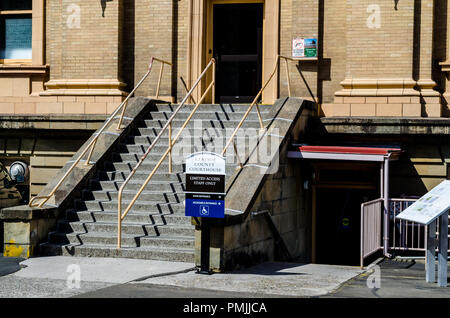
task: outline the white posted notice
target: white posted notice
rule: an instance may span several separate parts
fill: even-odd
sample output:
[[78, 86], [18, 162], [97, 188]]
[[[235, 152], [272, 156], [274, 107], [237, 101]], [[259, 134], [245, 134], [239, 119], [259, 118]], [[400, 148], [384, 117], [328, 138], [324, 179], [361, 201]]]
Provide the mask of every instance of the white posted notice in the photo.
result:
[[397, 218], [422, 224], [427, 225], [429, 224], [442, 214], [446, 212], [450, 207], [450, 180], [445, 180], [426, 194], [413, 204], [410, 206], [397, 216]]

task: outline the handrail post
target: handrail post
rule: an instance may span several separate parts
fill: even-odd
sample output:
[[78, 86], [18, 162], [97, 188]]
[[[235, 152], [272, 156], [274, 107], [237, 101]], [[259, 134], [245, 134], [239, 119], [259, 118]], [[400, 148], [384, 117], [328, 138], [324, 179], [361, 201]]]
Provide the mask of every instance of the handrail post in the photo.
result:
[[159, 95], [160, 88], [162, 76], [164, 67], [164, 63], [162, 62], [161, 62], [161, 66], [160, 70], [159, 77], [157, 85], [156, 95], [155, 98], [158, 99]]
[[172, 171], [172, 123], [170, 123], [168, 127], [169, 131], [168, 132], [169, 148], [168, 146], [169, 152], [169, 172], [171, 175]]
[[286, 71], [288, 82], [288, 94], [290, 98], [291, 96], [291, 92], [290, 77], [288, 65], [288, 59], [284, 58], [285, 62]]
[[235, 153], [236, 156], [240, 167], [241, 169], [243, 168], [243, 164], [240, 158], [237, 148], [235, 140], [233, 138], [233, 146]]
[[122, 212], [121, 204], [121, 200], [122, 194], [119, 190], [118, 197], [118, 229], [117, 244], [117, 248], [120, 249], [121, 247], [121, 235], [122, 229], [121, 231], [122, 223], [122, 219], [121, 210]]
[[260, 129], [264, 129], [264, 126], [262, 118], [259, 107], [258, 103], [256, 102], [255, 104], [257, 113], [260, 126]]
[[121, 130], [121, 126], [122, 124], [125, 111], [128, 105], [128, 100], [127, 98], [124, 102], [124, 106], [123, 104], [121, 115], [120, 115], [118, 124], [116, 130]]
[[97, 138], [96, 138], [93, 143], [91, 147], [91, 149], [86, 160], [85, 165], [87, 165], [85, 166], [90, 165], [90, 160], [92, 156], [95, 146], [96, 146]]
[[212, 90], [212, 104], [216, 103], [215, 102], [215, 92], [216, 84], [215, 86], [216, 72], [216, 63], [213, 63], [212, 74], [212, 81], [213, 85]]

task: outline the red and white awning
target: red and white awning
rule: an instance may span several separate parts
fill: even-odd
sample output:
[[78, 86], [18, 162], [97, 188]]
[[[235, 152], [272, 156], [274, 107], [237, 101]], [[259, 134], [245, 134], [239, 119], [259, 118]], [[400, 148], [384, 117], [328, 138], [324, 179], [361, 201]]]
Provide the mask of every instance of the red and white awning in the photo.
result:
[[393, 160], [397, 160], [402, 151], [400, 148], [388, 147], [364, 147], [342, 146], [319, 146], [303, 145], [298, 147], [298, 151], [288, 151], [288, 158], [311, 159], [345, 160], [362, 161], [369, 161], [382, 162], [386, 159]]

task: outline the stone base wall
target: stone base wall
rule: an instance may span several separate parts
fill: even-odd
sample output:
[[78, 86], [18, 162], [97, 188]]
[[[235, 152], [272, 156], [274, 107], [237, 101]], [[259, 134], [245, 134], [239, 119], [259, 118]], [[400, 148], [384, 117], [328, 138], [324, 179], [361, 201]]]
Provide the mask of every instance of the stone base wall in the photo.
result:
[[123, 100], [123, 97], [119, 96], [109, 96], [68, 95], [64, 96], [33, 96], [19, 97], [15, 96], [7, 97], [0, 97], [0, 114], [12, 114], [21, 115], [30, 114], [34, 115], [47, 114], [111, 114], [120, 104]]
[[333, 117], [341, 116], [350, 117], [437, 117], [442, 117], [443, 114], [441, 101], [441, 97], [430, 97], [410, 96], [405, 95], [401, 96], [350, 96], [346, 97], [342, 96], [336, 97], [334, 104], [322, 104], [322, 116]]

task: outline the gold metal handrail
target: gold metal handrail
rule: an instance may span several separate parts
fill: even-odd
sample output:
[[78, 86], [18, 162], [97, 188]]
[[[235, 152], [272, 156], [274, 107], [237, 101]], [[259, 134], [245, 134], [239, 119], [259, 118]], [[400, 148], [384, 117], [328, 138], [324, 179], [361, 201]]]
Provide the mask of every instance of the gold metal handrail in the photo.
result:
[[[146, 73], [134, 88], [128, 95], [124, 101], [119, 105], [109, 118], [97, 132], [96, 132], [94, 137], [70, 167], [48, 195], [35, 196], [31, 199], [29, 203], [29, 207], [41, 207], [54, 195], [56, 191], [81, 160], [84, 155], [90, 150], [87, 158], [84, 165], [89, 165], [91, 157], [95, 148], [97, 141], [99, 137], [109, 125], [116, 117], [120, 110], [122, 110], [117, 127], [117, 130], [120, 130], [128, 103], [128, 100], [133, 96], [135, 92], [141, 85], [150, 74], [152, 69], [153, 63], [154, 61], [158, 61], [162, 65], [157, 85], [157, 91], [156, 96], [158, 96], [161, 79], [162, 75], [163, 67], [164, 63], [172, 67], [172, 63], [163, 60], [152, 56], [147, 72]], [[34, 204], [35, 200], [43, 199], [40, 203]]]
[[[284, 59], [285, 61], [286, 70], [288, 82], [288, 94], [291, 98], [291, 87], [289, 71], [288, 66], [288, 61], [294, 61], [296, 62], [300, 60], [284, 56], [278, 54], [276, 61], [275, 66], [272, 72], [269, 77], [260, 90], [243, 116], [243, 117], [237, 126], [227, 142], [221, 154], [224, 156], [231, 143], [233, 142], [233, 146], [236, 152], [237, 148], [234, 139], [238, 131], [241, 127], [251, 111], [254, 106], [256, 106], [256, 108], [261, 129], [264, 129], [264, 127], [259, 107], [257, 102], [260, 97], [267, 86], [270, 82], [277, 71], [280, 64], [281, 59]], [[306, 85], [309, 92], [312, 97], [314, 102], [316, 102], [316, 99], [312, 93], [303, 75], [299, 69], [298, 69], [302, 78]], [[243, 165], [240, 159], [238, 154], [236, 153], [239, 162], [240, 169]]]
[[[117, 248], [121, 249], [122, 226], [122, 222], [133, 206], [144, 189], [148, 184], [167, 156], [169, 156], [169, 173], [172, 173], [172, 149], [182, 132], [189, 122], [211, 89], [213, 98], [215, 93], [215, 59], [212, 58], [192, 87], [168, 120], [157, 136], [148, 148], [144, 154], [120, 187], [118, 194], [118, 227]], [[168, 128], [169, 144], [167, 149], [139, 189], [122, 214], [122, 198], [124, 189], [158, 141]], [[201, 97], [198, 101], [181, 127], [174, 139], [172, 141], [172, 123], [179, 110], [184, 106], [186, 102], [207, 72], [212, 66], [212, 81], [206, 89]]]

